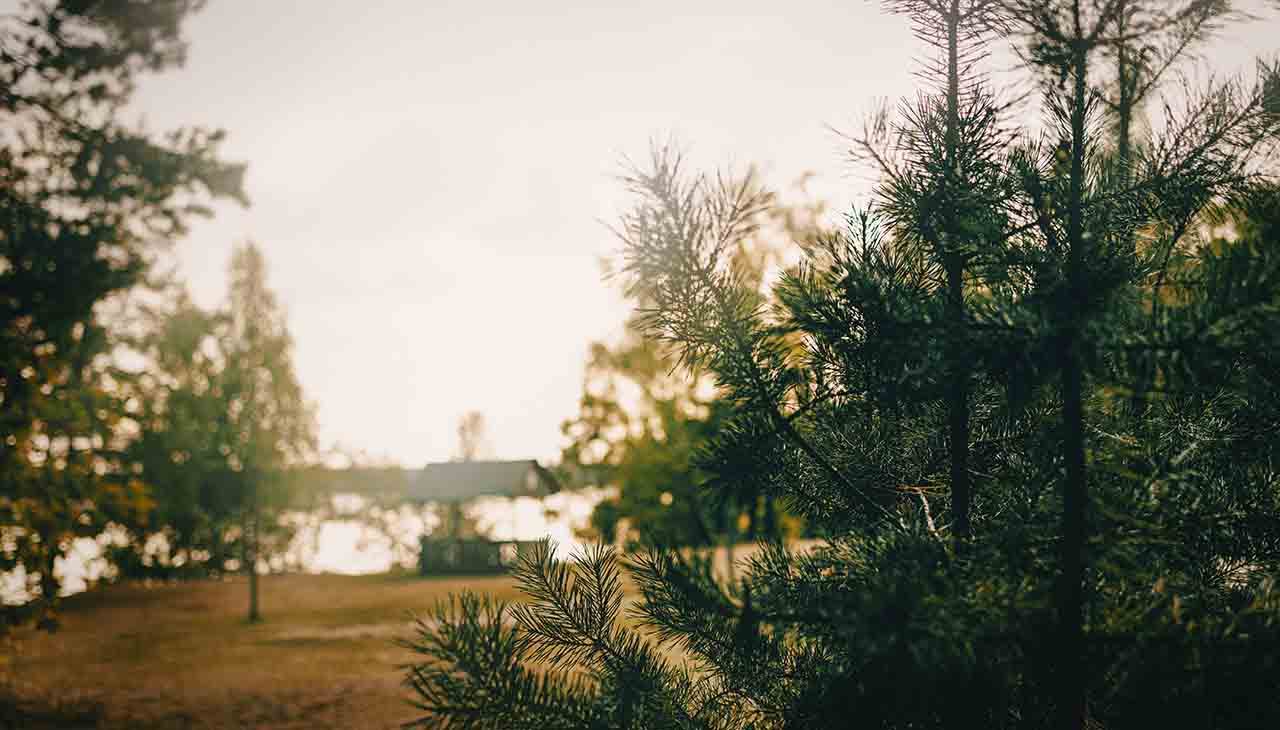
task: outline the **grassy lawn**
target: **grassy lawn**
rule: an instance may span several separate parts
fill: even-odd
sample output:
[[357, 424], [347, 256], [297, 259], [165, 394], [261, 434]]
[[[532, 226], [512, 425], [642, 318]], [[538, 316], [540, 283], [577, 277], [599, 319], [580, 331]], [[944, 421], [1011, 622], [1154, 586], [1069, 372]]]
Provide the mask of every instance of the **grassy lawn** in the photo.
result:
[[109, 587], [67, 599], [61, 630], [54, 634], [27, 634], [5, 648], [0, 660], [0, 727], [5, 727], [4, 704], [19, 701], [23, 718], [18, 726], [36, 728], [358, 728], [393, 728], [416, 715], [400, 685], [402, 664], [410, 657], [392, 641], [410, 634], [411, 613], [429, 608], [435, 600], [464, 588], [515, 598], [510, 579], [504, 577], [422, 578], [406, 576], [290, 576], [266, 576], [261, 583], [264, 622], [252, 626], [244, 622], [248, 588], [243, 580], [160, 586], [125, 585]]

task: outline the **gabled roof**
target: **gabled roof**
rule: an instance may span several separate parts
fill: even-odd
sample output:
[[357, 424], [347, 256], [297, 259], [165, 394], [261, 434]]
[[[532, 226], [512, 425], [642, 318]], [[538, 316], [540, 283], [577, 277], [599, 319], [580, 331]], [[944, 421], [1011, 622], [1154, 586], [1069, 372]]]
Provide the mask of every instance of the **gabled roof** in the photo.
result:
[[410, 484], [406, 494], [411, 501], [428, 502], [463, 502], [482, 497], [542, 496], [559, 491], [560, 487], [554, 477], [534, 460], [512, 461], [476, 461], [433, 463], [426, 466]]
[[386, 497], [396, 498], [406, 493], [418, 476], [418, 472], [397, 467], [356, 467], [335, 469], [312, 465], [285, 469], [282, 475], [290, 494], [303, 499], [320, 495], [355, 494], [377, 498]]

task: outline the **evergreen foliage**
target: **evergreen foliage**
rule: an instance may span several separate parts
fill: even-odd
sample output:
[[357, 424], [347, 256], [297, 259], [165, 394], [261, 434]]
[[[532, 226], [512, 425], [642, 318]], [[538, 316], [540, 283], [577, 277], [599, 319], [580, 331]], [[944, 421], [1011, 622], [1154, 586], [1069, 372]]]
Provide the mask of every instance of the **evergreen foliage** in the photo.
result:
[[[426, 656], [409, 675], [427, 726], [474, 728], [570, 727], [813, 728], [1271, 727], [1280, 725], [1280, 566], [1276, 333], [1280, 331], [1280, 194], [1269, 172], [1280, 126], [1271, 104], [1277, 69], [1261, 63], [1257, 80], [1228, 79], [1176, 89], [1150, 132], [1133, 123], [1169, 68], [1234, 14], [1230, 2], [920, 0], [885, 4], [908, 15], [939, 56], [923, 70], [936, 89], [872, 119], [855, 148], [883, 174], [871, 205], [848, 216], [846, 230], [804, 242], [804, 260], [776, 281], [771, 298], [752, 285], [730, 255], [772, 199], [753, 177], [690, 175], [667, 148], [626, 178], [637, 202], [618, 227], [642, 327], [695, 371], [709, 374], [734, 412], [698, 462], [710, 491], [751, 485], [779, 496], [827, 535], [823, 545], [805, 552], [770, 543], [735, 581], [716, 574], [705, 554], [654, 550], [625, 558], [601, 548], [561, 564], [548, 545], [521, 563], [517, 576], [530, 601], [509, 608], [469, 595], [439, 609], [408, 645]], [[1039, 104], [998, 103], [978, 69], [987, 47], [1003, 37], [1013, 42], [1035, 80]], [[1015, 125], [1033, 111], [1043, 115], [1043, 130]], [[626, 609], [623, 568], [640, 594]]]

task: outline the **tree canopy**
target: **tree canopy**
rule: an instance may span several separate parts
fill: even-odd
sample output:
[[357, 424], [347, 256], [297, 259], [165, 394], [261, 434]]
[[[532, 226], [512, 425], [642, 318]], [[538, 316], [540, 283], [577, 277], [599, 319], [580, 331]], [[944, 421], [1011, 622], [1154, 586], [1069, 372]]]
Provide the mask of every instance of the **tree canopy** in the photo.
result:
[[[145, 366], [128, 381], [128, 394], [137, 407], [138, 433], [126, 450], [148, 488], [153, 510], [114, 558], [127, 575], [170, 576], [221, 575], [250, 561], [263, 537], [268, 548], [258, 560], [283, 559], [294, 532], [279, 520], [281, 510], [288, 505], [290, 481], [282, 477], [285, 470], [311, 460], [315, 448], [313, 408], [305, 399], [293, 369], [292, 344], [283, 311], [267, 285], [265, 257], [254, 243], [237, 247], [231, 262], [229, 296], [224, 306], [209, 312], [199, 308], [180, 287], [163, 305], [144, 310], [138, 335], [128, 341]], [[265, 526], [257, 516], [259, 508], [268, 511]], [[158, 546], [150, 538], [163, 537]]]

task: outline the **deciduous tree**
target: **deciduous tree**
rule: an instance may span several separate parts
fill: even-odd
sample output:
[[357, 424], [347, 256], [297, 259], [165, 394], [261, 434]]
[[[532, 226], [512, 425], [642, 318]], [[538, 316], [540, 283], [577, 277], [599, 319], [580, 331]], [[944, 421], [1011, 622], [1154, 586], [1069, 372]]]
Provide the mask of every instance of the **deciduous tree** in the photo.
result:
[[258, 579], [263, 508], [280, 506], [288, 500], [281, 493], [281, 469], [304, 460], [315, 448], [313, 410], [304, 395], [293, 369], [293, 345], [283, 309], [267, 285], [267, 264], [260, 248], [250, 241], [234, 251], [230, 266], [230, 289], [227, 310], [228, 325], [222, 346], [225, 362], [223, 389], [228, 406], [225, 418], [230, 435], [227, 457], [228, 465], [242, 483], [244, 495], [244, 568], [249, 578], [249, 621], [259, 621]]

